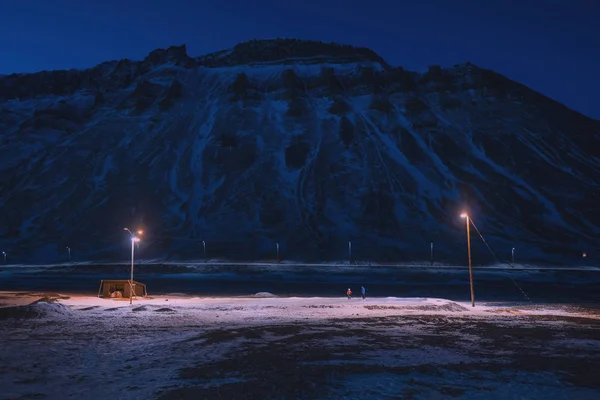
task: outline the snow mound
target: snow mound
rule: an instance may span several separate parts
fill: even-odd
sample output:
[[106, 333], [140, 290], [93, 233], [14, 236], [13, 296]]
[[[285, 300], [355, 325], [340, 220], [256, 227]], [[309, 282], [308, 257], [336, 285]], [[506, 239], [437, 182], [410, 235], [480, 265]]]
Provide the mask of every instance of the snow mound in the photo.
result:
[[68, 316], [72, 314], [71, 308], [63, 304], [55, 303], [38, 302], [30, 305], [39, 312], [41, 316], [48, 317]]
[[268, 292], [259, 292], [253, 295], [252, 296], [252, 297], [261, 298], [273, 298], [278, 297], [278, 296]]
[[61, 316], [66, 316], [72, 314], [72, 312], [70, 308], [62, 304], [41, 302], [37, 302], [31, 305], [0, 308], [0, 320], [13, 319], [38, 318], [53, 318]]
[[153, 311], [158, 312], [174, 312], [176, 311], [170, 308], [160, 308]]
[[14, 306], [12, 307], [6, 307], [0, 308], [0, 320], [12, 319], [35, 318], [39, 316], [39, 313], [30, 306]]
[[364, 308], [371, 310], [400, 310], [423, 311], [436, 311], [459, 312], [463, 312], [468, 311], [468, 309], [456, 303], [450, 302], [448, 303], [439, 305], [437, 304], [416, 305], [418, 306], [410, 305], [365, 305]]

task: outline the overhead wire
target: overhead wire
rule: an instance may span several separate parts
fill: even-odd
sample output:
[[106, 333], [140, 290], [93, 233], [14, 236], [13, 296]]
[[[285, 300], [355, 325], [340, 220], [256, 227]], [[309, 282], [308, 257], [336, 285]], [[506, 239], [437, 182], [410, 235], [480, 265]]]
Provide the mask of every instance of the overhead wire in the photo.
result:
[[[498, 258], [489, 245], [471, 218], [468, 219], [480, 237], [487, 248], [495, 259], [499, 264], [508, 264], [504, 262], [503, 262]], [[506, 274], [508, 277], [530, 303], [533, 303], [529, 296], [524, 291], [510, 275], [507, 271]], [[514, 268], [513, 264], [510, 268]]]

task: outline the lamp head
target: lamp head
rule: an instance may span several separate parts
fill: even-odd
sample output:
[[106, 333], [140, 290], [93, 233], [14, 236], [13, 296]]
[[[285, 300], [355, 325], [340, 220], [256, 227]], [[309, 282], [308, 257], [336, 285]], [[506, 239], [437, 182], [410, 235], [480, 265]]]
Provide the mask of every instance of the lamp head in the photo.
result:
[[463, 219], [468, 217], [468, 214], [464, 212], [462, 213], [461, 213], [460, 217], [463, 218]]
[[143, 233], [143, 230], [139, 230], [136, 232], [140, 235], [144, 234]]
[[140, 238], [136, 237], [132, 237], [132, 241], [135, 242], [140, 242]]

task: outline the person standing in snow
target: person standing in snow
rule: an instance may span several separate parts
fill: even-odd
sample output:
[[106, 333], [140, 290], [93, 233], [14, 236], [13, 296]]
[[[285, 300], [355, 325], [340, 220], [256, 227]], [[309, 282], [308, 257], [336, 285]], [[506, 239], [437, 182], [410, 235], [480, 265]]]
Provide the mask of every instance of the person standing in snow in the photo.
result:
[[347, 290], [347, 295], [348, 299], [351, 299], [352, 293], [351, 289], [349, 287]]
[[364, 300], [366, 296], [366, 288], [365, 290], [364, 286], [361, 286], [362, 299]]

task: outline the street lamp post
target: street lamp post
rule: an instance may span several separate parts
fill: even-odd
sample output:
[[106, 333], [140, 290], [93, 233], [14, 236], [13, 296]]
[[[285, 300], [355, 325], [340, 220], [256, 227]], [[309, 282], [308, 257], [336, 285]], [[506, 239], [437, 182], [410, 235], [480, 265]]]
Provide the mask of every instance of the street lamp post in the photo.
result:
[[434, 244], [432, 241], [430, 244], [430, 265], [433, 266], [433, 254]]
[[276, 243], [277, 260], [278, 263], [279, 261], [279, 243]]
[[130, 283], [130, 304], [132, 304], [132, 301], [135, 290], [133, 281], [134, 265], [134, 255], [135, 243], [140, 240], [138, 239], [140, 238], [132, 237], [131, 240], [132, 245], [131, 248], [131, 262]]
[[350, 241], [348, 242], [349, 250], [349, 264], [353, 263], [352, 262], [352, 242]]
[[71, 251], [70, 247], [67, 246], [66, 248], [68, 252], [68, 260], [71, 261]]
[[469, 275], [470, 281], [470, 286], [472, 306], [473, 307], [475, 306], [474, 297], [474, 293], [473, 280], [472, 271], [471, 252], [470, 229], [470, 223], [471, 223], [469, 215], [466, 213], [462, 213], [460, 218], [464, 218], [466, 221], [467, 238], [468, 256]]
[[2, 253], [3, 257], [3, 260], [6, 265], [7, 260], [7, 256], [6, 252], [3, 251]]
[[515, 249], [513, 246], [511, 254], [512, 264], [514, 267], [515, 261]]
[[[135, 292], [135, 287], [133, 278], [134, 268], [134, 258], [135, 244], [139, 242], [140, 241], [139, 237], [136, 237], [128, 228], [124, 228], [125, 231], [129, 232], [129, 233], [131, 237], [131, 261], [130, 282], [130, 304], [132, 304], [133, 297]], [[139, 230], [136, 232], [140, 235], [144, 232], [140, 230]]]
[[204, 240], [202, 241], [203, 245], [203, 257], [206, 258], [206, 244]]

